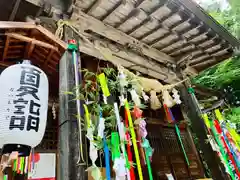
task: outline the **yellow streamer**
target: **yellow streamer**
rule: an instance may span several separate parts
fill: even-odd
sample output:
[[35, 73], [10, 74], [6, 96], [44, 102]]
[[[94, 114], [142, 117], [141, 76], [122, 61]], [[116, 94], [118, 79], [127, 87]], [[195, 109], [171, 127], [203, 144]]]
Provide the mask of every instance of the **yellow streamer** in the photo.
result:
[[210, 129], [210, 123], [208, 117], [208, 115], [206, 113], [202, 115], [202, 116], [207, 127], [208, 128]]
[[240, 145], [239, 147], [240, 141], [240, 137], [236, 131], [228, 126], [227, 127], [227, 128], [231, 136], [235, 143], [235, 145], [240, 152]]
[[125, 106], [127, 113], [129, 123], [129, 127], [132, 139], [133, 146], [136, 160], [137, 168], [138, 170], [139, 180], [143, 180], [142, 170], [140, 162], [140, 158], [137, 144], [135, 130], [134, 132], [134, 127], [132, 119], [130, 112], [128, 101], [126, 100], [125, 102]]
[[219, 109], [216, 109], [215, 112], [215, 114], [218, 120], [221, 122], [223, 121], [223, 117]]
[[104, 73], [101, 73], [98, 77], [100, 82], [103, 93], [105, 97], [106, 97], [110, 96], [110, 94], [107, 84], [106, 78]]
[[87, 123], [87, 127], [90, 128], [91, 124], [90, 115], [89, 114], [88, 107], [84, 104], [83, 104], [85, 112], [85, 118]]

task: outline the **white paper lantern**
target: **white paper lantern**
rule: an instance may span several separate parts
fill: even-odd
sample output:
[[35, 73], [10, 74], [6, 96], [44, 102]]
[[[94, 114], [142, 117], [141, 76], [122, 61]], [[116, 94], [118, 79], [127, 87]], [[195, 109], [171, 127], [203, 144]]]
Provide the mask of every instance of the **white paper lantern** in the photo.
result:
[[32, 65], [28, 64], [16, 64], [5, 69], [0, 76], [0, 148], [7, 144], [13, 144], [24, 145], [32, 147], [36, 147], [41, 141], [44, 135], [46, 126], [47, 119], [48, 105], [48, 100], [49, 88], [48, 79], [45, 73], [40, 69]]

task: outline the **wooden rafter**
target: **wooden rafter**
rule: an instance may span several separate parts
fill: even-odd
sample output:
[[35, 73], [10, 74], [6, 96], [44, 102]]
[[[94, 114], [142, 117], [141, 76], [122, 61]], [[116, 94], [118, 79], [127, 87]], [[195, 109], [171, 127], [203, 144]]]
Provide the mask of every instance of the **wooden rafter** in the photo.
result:
[[31, 42], [30, 41], [27, 45], [24, 55], [24, 57], [28, 59], [29, 58], [30, 58], [35, 47], [35, 44]]
[[80, 11], [77, 12], [79, 13], [74, 13], [72, 17], [73, 19], [77, 21], [76, 25], [81, 32], [88, 30], [101, 35], [124, 46], [129, 45], [136, 45], [140, 50], [141, 48], [141, 53], [159, 62], [166, 63], [166, 62], [175, 63], [172, 57], [169, 56], [159, 51], [158, 50], [148, 46], [147, 44], [143, 43], [132, 37], [112, 27], [107, 25], [100, 21]]
[[95, 0], [92, 5], [91, 5], [89, 9], [86, 10], [86, 13], [89, 14], [90, 14], [101, 4], [103, 0]]
[[119, 6], [120, 8], [121, 3], [122, 5], [124, 0], [122, 0], [120, 1], [109, 11], [101, 18], [101, 22], [102, 21], [106, 20], [109, 16], [111, 16], [112, 13], [118, 9]]
[[2, 59], [4, 62], [7, 57], [8, 50], [10, 38], [8, 35], [6, 38], [4, 50]]
[[6, 33], [7, 36], [23, 41], [34, 44], [40, 46], [47, 48], [56, 50], [57, 52], [58, 48], [57, 48], [52, 45], [42, 41], [27, 37], [17, 33]]

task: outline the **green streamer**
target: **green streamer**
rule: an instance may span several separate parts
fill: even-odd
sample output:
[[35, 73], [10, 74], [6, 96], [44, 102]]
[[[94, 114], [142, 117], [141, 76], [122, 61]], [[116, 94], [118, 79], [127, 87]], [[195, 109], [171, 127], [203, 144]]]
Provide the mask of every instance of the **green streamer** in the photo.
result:
[[144, 138], [142, 138], [143, 141], [142, 146], [145, 150], [146, 162], [148, 170], [149, 178], [149, 180], [153, 180], [152, 170], [151, 166], [150, 157], [152, 156], [153, 152], [153, 150], [150, 145], [148, 140]]
[[112, 159], [113, 161], [118, 158], [120, 158], [120, 148], [119, 150], [120, 144], [119, 136], [118, 132], [112, 132], [111, 136], [112, 152]]
[[8, 180], [8, 175], [4, 175], [4, 180]]
[[13, 171], [17, 171], [17, 160], [18, 159], [14, 160]]
[[188, 166], [190, 165], [186, 152], [181, 138], [180, 131], [176, 123], [175, 125], [175, 129], [180, 143], [182, 150], [184, 154], [184, 156]]
[[210, 124], [211, 128], [212, 131], [216, 141], [220, 149], [220, 152], [227, 167], [229, 173], [232, 179], [235, 180], [235, 177], [229, 165], [228, 159], [225, 152], [222, 144], [218, 136], [217, 130], [215, 128], [212, 120], [210, 120]]

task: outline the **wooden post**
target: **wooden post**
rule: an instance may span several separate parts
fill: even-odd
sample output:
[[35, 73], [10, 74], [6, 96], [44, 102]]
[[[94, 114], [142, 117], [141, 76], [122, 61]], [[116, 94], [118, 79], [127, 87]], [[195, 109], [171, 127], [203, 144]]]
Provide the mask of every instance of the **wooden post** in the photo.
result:
[[[86, 180], [86, 167], [82, 165], [77, 165], [78, 156], [80, 147], [79, 143], [77, 119], [76, 116], [76, 105], [75, 101], [71, 101], [74, 97], [65, 94], [62, 92], [72, 91], [75, 86], [74, 77], [74, 66], [71, 52], [66, 51], [60, 62], [59, 79], [59, 92], [59, 106], [60, 110], [59, 115], [59, 141], [60, 147], [59, 151], [58, 174], [58, 180]], [[67, 40], [67, 37], [65, 33], [65, 40]]]
[[205, 129], [204, 122], [201, 117], [200, 110], [199, 112], [199, 107], [193, 101], [187, 90], [188, 86], [187, 85], [181, 88], [181, 95], [185, 109], [186, 113], [187, 111], [187, 115], [191, 121], [192, 126], [194, 133], [196, 133], [197, 139], [198, 137], [199, 144], [204, 156], [204, 158], [211, 172], [212, 178], [218, 180], [222, 180], [229, 179], [226, 177], [226, 173], [222, 167], [221, 169], [222, 165], [218, 156], [217, 158], [217, 153], [213, 151], [212, 147], [211, 147], [210, 143], [207, 143], [208, 137]]

